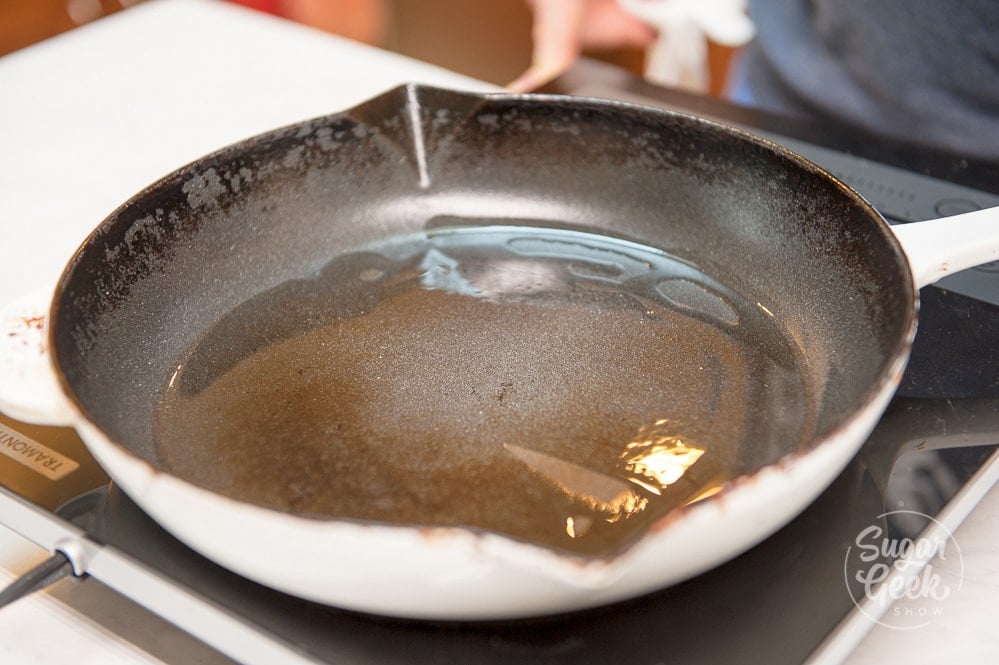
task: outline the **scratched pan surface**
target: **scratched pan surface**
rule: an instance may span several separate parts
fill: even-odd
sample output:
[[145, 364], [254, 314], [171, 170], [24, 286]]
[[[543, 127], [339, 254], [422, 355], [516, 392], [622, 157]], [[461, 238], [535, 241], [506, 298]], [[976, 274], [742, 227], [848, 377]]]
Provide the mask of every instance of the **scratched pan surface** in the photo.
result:
[[[313, 600], [372, 612], [424, 618], [497, 618], [558, 612], [633, 596], [694, 575], [757, 543], [807, 505], [850, 459], [894, 389], [913, 332], [916, 297], [905, 257], [885, 224], [869, 205], [827, 174], [776, 147], [699, 119], [634, 106], [556, 97], [476, 96], [409, 85], [348, 111], [264, 134], [201, 159], [148, 188], [111, 215], [82, 246], [61, 278], [51, 312], [50, 338], [62, 386], [80, 415], [78, 428], [98, 460], [143, 509], [195, 549], [250, 578]], [[686, 483], [657, 476], [650, 455], [664, 449]], [[759, 374], [760, 349], [784, 375]]]

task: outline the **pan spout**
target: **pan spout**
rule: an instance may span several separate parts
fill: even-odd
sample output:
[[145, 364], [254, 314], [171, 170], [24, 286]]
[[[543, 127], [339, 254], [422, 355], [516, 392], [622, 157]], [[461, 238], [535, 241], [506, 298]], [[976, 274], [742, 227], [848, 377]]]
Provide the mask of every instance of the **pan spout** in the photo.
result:
[[435, 149], [457, 133], [462, 122], [476, 115], [476, 110], [486, 101], [483, 96], [409, 83], [392, 89], [347, 111], [346, 115], [358, 122], [363, 131], [375, 133], [384, 147], [390, 145], [403, 154], [407, 167], [411, 169], [421, 191], [431, 188], [433, 168], [428, 159]]

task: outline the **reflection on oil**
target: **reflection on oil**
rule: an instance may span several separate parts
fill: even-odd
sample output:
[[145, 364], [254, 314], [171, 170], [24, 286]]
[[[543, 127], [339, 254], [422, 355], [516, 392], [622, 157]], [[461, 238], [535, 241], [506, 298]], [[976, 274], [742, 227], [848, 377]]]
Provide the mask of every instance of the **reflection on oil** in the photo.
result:
[[738, 315], [732, 307], [721, 297], [702, 285], [688, 279], [677, 278], [660, 281], [656, 288], [660, 296], [670, 304], [680, 309], [707, 314], [718, 321], [733, 326], [739, 323]]
[[430, 248], [418, 265], [421, 270], [420, 281], [423, 287], [429, 290], [442, 290], [469, 296], [479, 296], [482, 291], [461, 275], [458, 262], [454, 259], [436, 249]]
[[701, 493], [686, 501], [684, 505], [690, 505], [714, 496], [724, 490], [724, 485], [716, 485], [706, 489]]
[[577, 518], [572, 516], [566, 517], [566, 534], [571, 538], [582, 537], [588, 531], [589, 527], [592, 523], [591, 519], [584, 516]]
[[[650, 426], [643, 426], [634, 440], [628, 442], [620, 456], [623, 462], [620, 478], [589, 469], [573, 462], [505, 442], [504, 449], [575, 502], [585, 506], [592, 514], [581, 514], [577, 511], [565, 519], [565, 529], [568, 536], [573, 539], [584, 537], [593, 525], [596, 513], [608, 524], [633, 517], [643, 511], [670, 486], [677, 482], [704, 454], [704, 450], [687, 446], [667, 429], [667, 419], [660, 419]], [[719, 484], [686, 501], [685, 505], [704, 499], [722, 490]]]
[[635, 492], [629, 484], [617, 478], [600, 473], [571, 462], [511, 444], [504, 444], [504, 448], [516, 458], [523, 462], [530, 469], [551, 481], [558, 489], [575, 501], [580, 502], [592, 511], [600, 513], [606, 521], [613, 522], [644, 510], [649, 501]]
[[258, 295], [231, 311], [180, 357], [164, 384], [156, 425], [157, 446], [165, 466], [183, 478], [234, 498], [301, 515], [400, 524], [458, 526], [486, 530], [586, 556], [608, 556], [631, 544], [668, 512], [720, 490], [731, 478], [778, 459], [809, 439], [814, 407], [799, 364], [800, 353], [773, 316], [689, 263], [653, 248], [576, 231], [519, 227], [478, 227], [396, 238], [335, 258], [312, 279], [291, 281]]
[[625, 454], [625, 469], [635, 475], [631, 480], [657, 495], [681, 478], [686, 471], [701, 458], [705, 451], [698, 448], [690, 447], [666, 429], [668, 419], [659, 419], [651, 426], [643, 427], [636, 439], [627, 444]]

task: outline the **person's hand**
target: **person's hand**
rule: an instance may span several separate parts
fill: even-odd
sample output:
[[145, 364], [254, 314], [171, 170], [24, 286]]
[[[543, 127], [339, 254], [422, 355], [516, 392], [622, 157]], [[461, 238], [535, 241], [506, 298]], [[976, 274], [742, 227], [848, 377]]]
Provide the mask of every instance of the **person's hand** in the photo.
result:
[[656, 31], [620, 8], [615, 0], [526, 0], [533, 10], [533, 52], [532, 63], [528, 70], [506, 87], [513, 92], [526, 92], [547, 83], [571, 67], [585, 48], [604, 49], [623, 47], [646, 47], [656, 40]]

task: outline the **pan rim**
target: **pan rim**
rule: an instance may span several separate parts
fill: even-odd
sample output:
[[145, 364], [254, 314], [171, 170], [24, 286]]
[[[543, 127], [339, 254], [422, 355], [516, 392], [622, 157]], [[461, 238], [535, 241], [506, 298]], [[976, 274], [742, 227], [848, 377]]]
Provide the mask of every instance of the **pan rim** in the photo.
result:
[[[911, 351], [918, 324], [919, 294], [914, 283], [911, 267], [902, 247], [883, 216], [859, 193], [837, 177], [795, 152], [770, 140], [718, 121], [678, 111], [613, 100], [552, 94], [477, 93], [446, 90], [445, 94], [483, 101], [507, 101], [535, 104], [555, 104], [574, 108], [617, 111], [649, 118], [693, 123], [729, 137], [761, 147], [788, 163], [833, 185], [844, 199], [864, 211], [879, 235], [878, 242], [886, 244], [896, 264], [891, 267], [908, 295], [904, 307], [905, 329], [893, 340], [875, 377], [851, 403], [844, 416], [809, 440], [807, 444], [724, 485], [720, 492], [693, 505], [675, 508], [649, 529], [649, 533], [655, 531], [659, 523], [671, 521], [684, 511], [705, 503], [725, 501], [732, 488], [766, 473], [783, 468], [827, 445], [843, 445], [843, 434], [855, 426], [856, 421], [873, 410], [886, 391], [893, 394], [900, 381]], [[67, 375], [65, 360], [56, 350], [60, 329], [58, 316], [75, 271], [96, 239], [116, 225], [128, 211], [151, 195], [204, 170], [205, 165], [226, 156], [253, 150], [282, 137], [292, 135], [311, 125], [347, 117], [357, 108], [373, 101], [369, 100], [349, 109], [304, 120], [270, 130], [227, 145], [189, 162], [144, 187], [104, 218], [79, 245], [60, 274], [49, 308], [47, 333], [52, 365], [61, 391], [78, 417], [97, 429], [119, 453], [149, 466], [152, 471], [210, 491], [151, 464], [131, 451], [127, 445], [108, 434], [78, 397]], [[350, 522], [377, 527], [451, 531], [456, 527], [400, 525], [371, 521], [306, 516], [263, 506], [219, 494], [221, 498], [290, 517], [325, 522]], [[431, 86], [409, 84], [388, 90], [385, 95], [414, 90], [420, 94], [442, 90]], [[604, 561], [622, 556], [642, 540], [644, 536], [613, 555], [596, 557]], [[576, 558], [580, 555], [526, 542], [546, 551], [553, 551], [565, 558]], [[483, 531], [519, 543], [525, 542], [508, 535]], [[472, 527], [457, 527], [471, 533], [480, 533]], [[854, 444], [854, 453], [864, 443], [862, 439]]]

